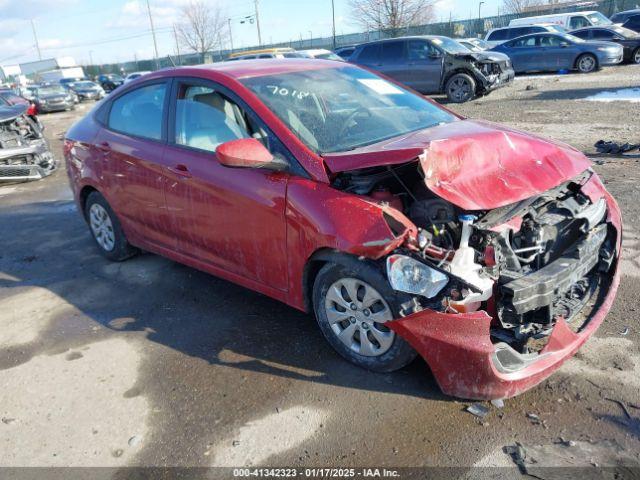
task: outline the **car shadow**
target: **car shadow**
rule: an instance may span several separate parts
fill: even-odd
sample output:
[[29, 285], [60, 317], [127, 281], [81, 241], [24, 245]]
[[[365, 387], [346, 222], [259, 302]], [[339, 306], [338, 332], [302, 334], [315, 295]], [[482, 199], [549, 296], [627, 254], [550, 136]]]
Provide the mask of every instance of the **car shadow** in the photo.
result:
[[[144, 332], [148, 340], [216, 365], [293, 379], [372, 391], [379, 391], [432, 399], [448, 400], [440, 391], [425, 362], [420, 359], [398, 372], [383, 374], [368, 372], [345, 361], [326, 343], [313, 317], [255, 292], [152, 254], [145, 253], [121, 263], [112, 263], [100, 256], [87, 228], [72, 202], [35, 203], [10, 209], [0, 207], [0, 236], [3, 240], [0, 262], [0, 288], [10, 295], [13, 288], [38, 287], [47, 289], [79, 311], [81, 316], [116, 332]], [[53, 329], [65, 319], [54, 318], [51, 323]], [[37, 343], [44, 345], [51, 340], [48, 336]]]
[[[621, 90], [630, 90], [634, 87], [621, 87], [619, 88], [612, 88], [608, 89], [598, 88], [578, 88], [567, 90], [555, 90], [543, 91], [532, 97], [531, 100], [584, 100], [590, 97], [600, 94], [612, 94]], [[604, 107], [607, 102], [602, 102]]]

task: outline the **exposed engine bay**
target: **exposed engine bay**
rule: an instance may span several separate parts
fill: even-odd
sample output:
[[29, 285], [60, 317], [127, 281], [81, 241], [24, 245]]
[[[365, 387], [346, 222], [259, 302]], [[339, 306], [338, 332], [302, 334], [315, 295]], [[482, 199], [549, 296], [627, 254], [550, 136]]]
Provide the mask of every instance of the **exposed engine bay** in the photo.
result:
[[493, 318], [491, 334], [493, 343], [505, 343], [521, 354], [538, 352], [545, 344], [558, 318], [563, 318], [576, 333], [588, 322], [589, 304], [595, 302], [615, 258], [615, 233], [606, 222], [607, 206], [604, 198], [594, 203], [580, 190], [592, 173], [588, 172], [541, 195], [489, 211], [465, 211], [438, 197], [426, 188], [422, 168], [417, 162], [396, 166], [386, 166], [342, 173], [333, 180], [335, 188], [386, 203], [405, 214], [420, 229], [416, 245], [403, 247], [386, 259], [389, 280], [394, 290], [414, 295], [403, 307], [406, 315], [428, 308], [440, 312], [456, 314], [485, 310]]
[[35, 121], [26, 114], [26, 107], [19, 105], [0, 108], [0, 181], [12, 181], [37, 180], [52, 173], [57, 168], [57, 163], [51, 153], [41, 128]]

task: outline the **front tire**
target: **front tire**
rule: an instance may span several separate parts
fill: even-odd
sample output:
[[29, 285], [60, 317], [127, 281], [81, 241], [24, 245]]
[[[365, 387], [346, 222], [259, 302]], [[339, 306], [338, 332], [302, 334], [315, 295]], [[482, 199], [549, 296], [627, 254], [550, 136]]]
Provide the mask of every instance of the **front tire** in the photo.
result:
[[585, 74], [595, 72], [598, 68], [598, 63], [597, 59], [594, 55], [590, 54], [583, 54], [577, 59], [576, 64], [578, 71]]
[[89, 225], [91, 232], [101, 254], [109, 260], [117, 262], [123, 261], [137, 254], [139, 251], [128, 242], [117, 217], [105, 198], [99, 192], [95, 191], [89, 195], [85, 204], [85, 217]]
[[374, 266], [368, 263], [354, 260], [349, 266], [335, 263], [328, 263], [321, 269], [316, 278], [313, 290], [313, 303], [317, 321], [326, 339], [340, 355], [352, 363], [366, 369], [377, 372], [390, 372], [400, 369], [415, 359], [416, 353], [408, 343], [385, 325], [399, 316], [400, 297], [391, 288], [382, 272]]
[[449, 101], [455, 103], [464, 103], [473, 99], [476, 93], [476, 82], [474, 78], [467, 74], [463, 73], [459, 73], [453, 75], [447, 82], [445, 88], [445, 92]]
[[632, 57], [632, 62], [636, 64], [640, 64], [640, 47], [639, 47], [633, 52]]

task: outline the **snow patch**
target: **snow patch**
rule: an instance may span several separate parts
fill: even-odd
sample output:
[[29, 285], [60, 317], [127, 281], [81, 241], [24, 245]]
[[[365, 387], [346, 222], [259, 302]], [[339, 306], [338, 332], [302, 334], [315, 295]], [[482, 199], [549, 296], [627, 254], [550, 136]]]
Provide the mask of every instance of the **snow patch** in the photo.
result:
[[623, 101], [636, 103], [640, 103], [640, 88], [625, 88], [612, 91], [604, 91], [594, 95], [585, 98], [584, 101], [606, 102]]

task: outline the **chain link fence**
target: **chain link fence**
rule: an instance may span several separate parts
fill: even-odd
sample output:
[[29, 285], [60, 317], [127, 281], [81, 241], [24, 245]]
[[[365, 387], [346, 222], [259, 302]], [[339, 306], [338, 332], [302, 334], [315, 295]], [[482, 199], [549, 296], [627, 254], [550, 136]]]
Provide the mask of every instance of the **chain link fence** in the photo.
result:
[[[349, 34], [336, 36], [336, 47], [351, 45], [382, 39], [403, 36], [426, 35], [441, 35], [456, 38], [483, 37], [490, 29], [507, 26], [511, 20], [516, 18], [566, 12], [597, 10], [609, 17], [616, 12], [638, 8], [640, 0], [603, 0], [596, 2], [582, 2], [582, 7], [558, 5], [554, 8], [537, 11], [530, 11], [525, 14], [511, 14], [463, 20], [454, 20], [404, 28], [395, 30], [383, 30]], [[127, 72], [136, 71], [154, 70], [176, 66], [194, 65], [219, 61], [227, 57], [232, 52], [226, 49], [207, 53], [204, 57], [199, 54], [191, 54], [165, 57], [158, 60], [157, 65], [155, 60], [146, 60], [117, 64], [89, 66], [85, 68], [86, 73], [91, 76], [101, 73], [118, 73], [123, 70]], [[261, 48], [274, 48], [289, 47], [299, 50], [317, 48], [334, 49], [333, 37], [321, 37], [255, 46], [232, 50], [238, 52]]]

